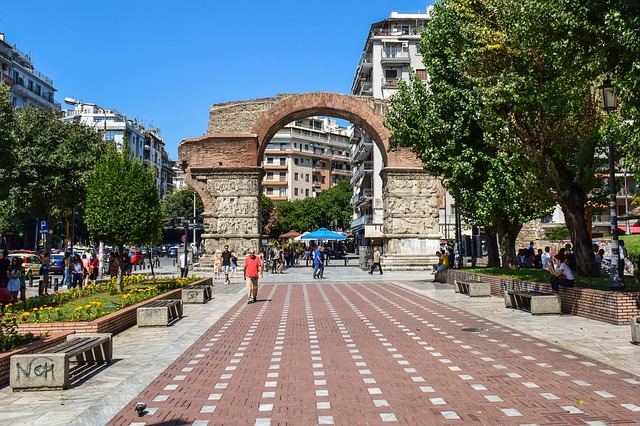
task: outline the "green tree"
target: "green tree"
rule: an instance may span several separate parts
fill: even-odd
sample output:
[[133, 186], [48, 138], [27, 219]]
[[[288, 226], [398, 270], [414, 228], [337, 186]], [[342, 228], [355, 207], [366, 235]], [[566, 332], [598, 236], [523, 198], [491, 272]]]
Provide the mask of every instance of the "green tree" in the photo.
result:
[[[165, 196], [162, 201], [163, 214], [167, 217], [193, 217], [193, 203], [194, 191], [189, 185], [171, 192]], [[204, 207], [200, 197], [196, 192], [196, 216], [200, 218], [204, 211]]]
[[11, 166], [9, 174], [7, 203], [15, 218], [28, 216], [48, 219], [50, 229], [58, 227], [70, 208], [83, 205], [84, 195], [84, 184], [95, 164], [103, 153], [105, 146], [100, 134], [93, 129], [77, 122], [62, 122], [56, 114], [34, 108], [21, 108], [15, 113], [13, 145], [11, 149]]
[[9, 88], [2, 82], [0, 82], [0, 232], [8, 229], [10, 225], [12, 216], [11, 207], [8, 201], [9, 189], [11, 185], [10, 172], [13, 168], [12, 161], [12, 150], [15, 145], [14, 138], [14, 129], [15, 113], [9, 95]]
[[[444, 0], [436, 4], [429, 28], [447, 28], [450, 34], [460, 34], [440, 46], [423, 41], [425, 57], [431, 55], [431, 49], [442, 56], [449, 52], [456, 59], [454, 71], [460, 82], [454, 86], [469, 93], [468, 98], [474, 101], [471, 112], [483, 132], [492, 136], [499, 132], [506, 132], [507, 137], [497, 139], [500, 150], [510, 157], [519, 156], [527, 182], [533, 182], [551, 196], [562, 208], [575, 247], [579, 274], [592, 277], [598, 273], [593, 257], [586, 221], [585, 204], [603, 185], [597, 176], [604, 157], [602, 132], [605, 120], [598, 101], [596, 88], [611, 68], [601, 46], [612, 38], [612, 26], [597, 17], [619, 16], [623, 1], [598, 2], [594, 0], [579, 4], [568, 0], [485, 0]], [[628, 60], [624, 79], [633, 74]], [[625, 50], [623, 46], [616, 50], [617, 58]], [[457, 127], [451, 126], [447, 131], [453, 134]], [[454, 115], [448, 122], [463, 118]], [[437, 107], [447, 108], [441, 102]]]
[[282, 202], [276, 205], [278, 224], [273, 234], [279, 235], [290, 230], [295, 230], [300, 232], [313, 231], [321, 227], [335, 228], [334, 224], [341, 229], [348, 229], [352, 216], [352, 210], [350, 202], [353, 191], [348, 181], [344, 180], [333, 187], [321, 192], [317, 197], [311, 197], [299, 200]]
[[503, 267], [507, 267], [515, 263], [515, 240], [524, 223], [540, 215], [551, 203], [546, 192], [540, 190], [535, 178], [525, 171], [523, 156], [516, 152], [509, 152], [503, 147], [504, 141], [511, 137], [493, 117], [480, 113], [482, 104], [472, 82], [466, 74], [464, 58], [467, 50], [475, 49], [479, 36], [474, 34], [473, 21], [459, 9], [446, 7], [440, 2], [423, 37], [421, 48], [430, 80], [429, 87], [413, 72], [408, 82], [401, 81], [398, 92], [390, 99], [391, 107], [386, 121], [394, 134], [393, 146], [409, 146], [421, 159], [427, 172], [442, 177], [445, 186], [454, 197], [456, 206], [469, 224], [484, 226], [488, 234], [489, 266], [499, 265], [498, 246]]
[[[133, 157], [126, 145], [123, 151], [119, 152], [114, 144], [110, 144], [104, 157], [96, 166], [87, 188], [86, 213], [86, 222], [89, 233], [95, 240], [108, 241], [119, 246], [119, 254], [122, 259], [124, 245], [142, 246], [159, 244], [162, 239], [162, 208], [152, 173], [138, 159]], [[122, 293], [122, 274], [120, 272], [117, 284], [118, 291]]]

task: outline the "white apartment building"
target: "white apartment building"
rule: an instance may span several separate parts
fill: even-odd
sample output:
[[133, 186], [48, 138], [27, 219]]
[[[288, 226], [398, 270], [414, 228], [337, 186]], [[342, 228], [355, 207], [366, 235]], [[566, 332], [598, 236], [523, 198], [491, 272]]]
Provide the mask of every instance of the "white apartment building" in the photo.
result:
[[[351, 95], [368, 96], [378, 99], [387, 99], [397, 91], [399, 79], [409, 80], [409, 69], [415, 70], [424, 80], [428, 79], [419, 49], [422, 30], [426, 27], [429, 17], [428, 10], [424, 13], [407, 14], [392, 12], [388, 18], [372, 24], [351, 86]], [[351, 161], [354, 172], [350, 180], [355, 191], [351, 202], [354, 208], [354, 218], [351, 224], [351, 230], [356, 236], [358, 246], [366, 246], [370, 242], [376, 245], [381, 245], [383, 217], [382, 184], [380, 173], [383, 167], [381, 153], [362, 129], [356, 128], [353, 133], [351, 143]]]
[[283, 127], [271, 140], [265, 150], [262, 165], [266, 171], [262, 183], [263, 193], [275, 202], [296, 200], [315, 196], [320, 192], [334, 186], [341, 180], [349, 179], [351, 172], [349, 155], [351, 129], [339, 125], [335, 119], [324, 117], [312, 117], [298, 120]]
[[72, 110], [63, 110], [62, 121], [69, 121], [78, 120], [88, 126], [96, 128], [100, 132], [104, 132], [104, 140], [109, 141], [113, 140], [120, 150], [127, 144], [134, 156], [149, 166], [153, 170], [156, 186], [161, 197], [172, 191], [174, 186], [173, 179], [175, 174], [173, 170], [173, 162], [166, 153], [164, 140], [154, 132], [147, 130], [137, 122], [130, 120], [123, 114], [113, 109], [106, 109], [94, 104], [86, 104], [79, 101]]
[[55, 89], [53, 86], [53, 81], [45, 75], [34, 68], [30, 54], [21, 51], [14, 45], [10, 45], [5, 39], [5, 34], [0, 32], [0, 57], [1, 79], [10, 89], [10, 95], [12, 99], [12, 103], [14, 107], [20, 107], [27, 106], [39, 108], [44, 110], [61, 111], [61, 104], [54, 100]]

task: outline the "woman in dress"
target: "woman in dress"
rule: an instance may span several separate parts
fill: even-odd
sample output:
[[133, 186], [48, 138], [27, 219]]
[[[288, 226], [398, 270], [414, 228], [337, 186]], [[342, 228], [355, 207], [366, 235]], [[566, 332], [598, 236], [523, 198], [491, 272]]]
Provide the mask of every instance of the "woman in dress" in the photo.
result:
[[13, 258], [10, 267], [8, 276], [9, 278], [7, 287], [10, 292], [10, 303], [17, 303], [18, 299], [18, 295], [20, 290], [20, 276], [22, 272], [22, 266], [20, 260], [17, 258]]

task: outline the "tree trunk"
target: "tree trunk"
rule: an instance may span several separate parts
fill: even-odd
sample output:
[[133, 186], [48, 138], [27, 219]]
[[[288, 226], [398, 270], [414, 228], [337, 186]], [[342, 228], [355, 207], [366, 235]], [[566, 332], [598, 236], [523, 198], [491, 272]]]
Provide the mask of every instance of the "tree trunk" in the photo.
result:
[[119, 258], [120, 262], [119, 267], [119, 271], [116, 282], [116, 289], [119, 294], [123, 293], [122, 279], [124, 274], [124, 265], [123, 258], [124, 252], [122, 244], [120, 244], [119, 247]]
[[500, 260], [499, 247], [497, 237], [497, 232], [495, 227], [484, 227], [487, 234], [488, 266], [489, 267], [500, 267]]
[[555, 168], [558, 174], [558, 194], [560, 194], [559, 204], [564, 214], [567, 227], [569, 229], [577, 266], [577, 274], [586, 277], [599, 277], [599, 265], [595, 265], [595, 258], [592, 249], [592, 240], [587, 228], [585, 205], [587, 198], [583, 188], [579, 185], [575, 183], [573, 177], [564, 164], [560, 163], [556, 163]]
[[153, 260], [152, 256], [153, 248], [150, 248], [148, 251], [149, 258], [151, 271], [152, 275], [152, 279], [155, 280], [155, 277]]
[[518, 265], [515, 261], [516, 256], [515, 243], [517, 236], [522, 228], [522, 224], [512, 224], [505, 218], [498, 218], [496, 225], [501, 261], [503, 268], [510, 268]]
[[584, 277], [599, 277], [599, 272], [598, 264], [596, 265], [592, 247], [592, 241], [588, 231], [585, 215], [585, 209], [583, 200], [577, 195], [571, 193], [561, 199], [560, 205], [565, 216], [566, 225], [570, 232], [577, 266], [577, 274]]

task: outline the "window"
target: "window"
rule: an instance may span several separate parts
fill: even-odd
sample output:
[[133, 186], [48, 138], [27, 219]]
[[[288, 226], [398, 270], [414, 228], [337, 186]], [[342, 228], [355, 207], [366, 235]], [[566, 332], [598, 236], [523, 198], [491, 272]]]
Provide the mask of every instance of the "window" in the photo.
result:
[[309, 189], [305, 189], [305, 196], [308, 197], [309, 197]]
[[305, 174], [305, 181], [308, 182], [309, 182], [309, 174]]
[[298, 158], [294, 158], [294, 162], [296, 166], [297, 165], [299, 164], [299, 160]]
[[268, 173], [267, 171], [267, 180], [273, 180], [273, 172], [269, 171]]
[[386, 45], [384, 48], [384, 57], [391, 58], [395, 58], [397, 54], [397, 45]]
[[28, 89], [31, 91], [35, 90], [33, 88], [33, 82], [32, 80], [28, 80]]
[[269, 195], [273, 195], [273, 188], [269, 187], [267, 188], [266, 189], [266, 194]]
[[279, 196], [282, 197], [286, 197], [286, 188], [280, 188], [279, 191]]
[[296, 181], [300, 180], [298, 179], [299, 177], [299, 175], [296, 171], [296, 173], [294, 173], [294, 180]]
[[286, 159], [285, 157], [281, 157], [279, 160], [280, 165], [282, 166], [286, 165]]
[[298, 188], [294, 188], [294, 195], [297, 196], [299, 195], [299, 190]]
[[326, 163], [325, 161], [321, 161], [321, 168], [326, 168]]
[[325, 184], [326, 180], [325, 176], [321, 176], [321, 183], [324, 184]]
[[283, 182], [286, 181], [286, 172], [280, 172], [279, 175], [279, 181]]
[[273, 164], [273, 157], [267, 157], [267, 164]]
[[307, 151], [309, 150], [309, 145], [307, 144], [304, 145], [304, 150]]
[[427, 71], [424, 69], [419, 69], [421, 70], [416, 70], [416, 73], [417, 75], [422, 81], [426, 81], [427, 79]]
[[286, 143], [280, 143], [280, 150], [282, 151], [286, 150]]

